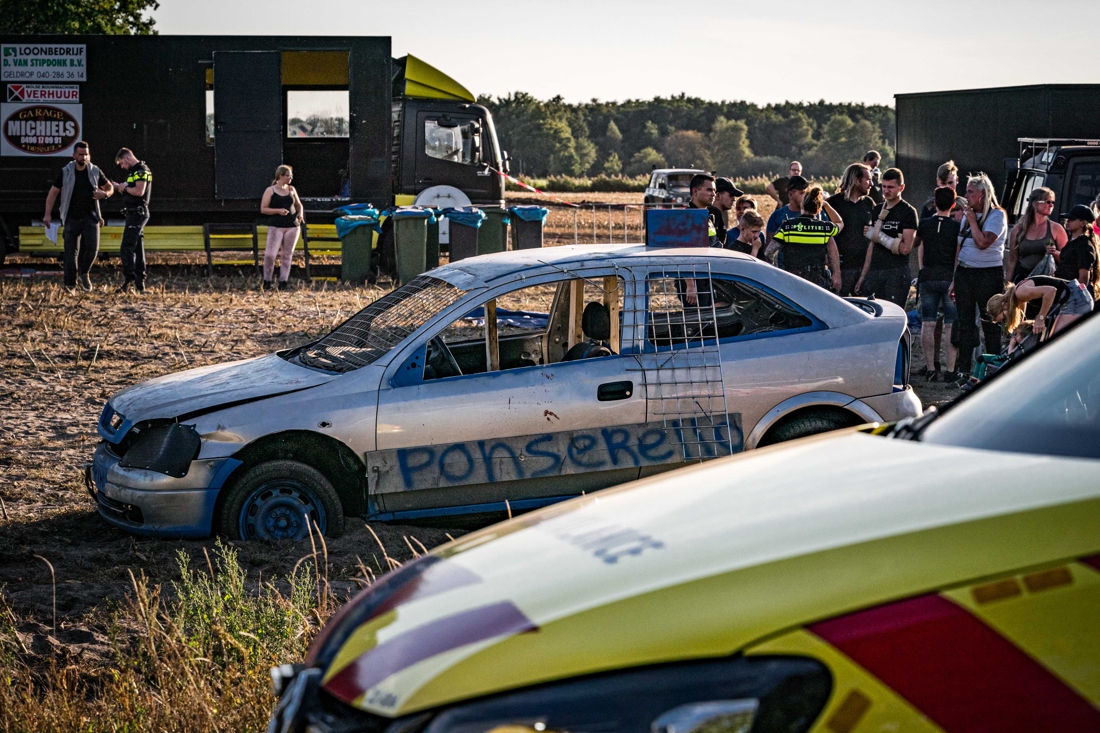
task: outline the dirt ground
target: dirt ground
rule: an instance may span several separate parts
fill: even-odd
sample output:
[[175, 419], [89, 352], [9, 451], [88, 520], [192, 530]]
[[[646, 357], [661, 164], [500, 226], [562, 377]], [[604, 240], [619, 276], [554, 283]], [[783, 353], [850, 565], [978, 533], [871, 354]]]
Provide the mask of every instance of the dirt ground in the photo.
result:
[[[147, 295], [116, 295], [112, 290], [120, 278], [116, 260], [96, 266], [93, 293], [67, 294], [56, 275], [13, 277], [23, 267], [42, 266], [29, 260], [9, 262], [0, 283], [0, 408], [6, 440], [0, 443], [0, 593], [15, 612], [21, 637], [33, 653], [44, 655], [59, 644], [93, 659], [109, 650], [103, 616], [132, 589], [130, 572], [166, 586], [178, 577], [175, 556], [180, 549], [192, 557], [192, 566], [205, 566], [214, 541], [173, 541], [136, 538], [101, 521], [82, 480], [81, 465], [90, 459], [98, 439], [95, 424], [105, 401], [123, 387], [169, 372], [267, 353], [316, 338], [380, 295], [384, 289], [295, 281], [287, 292], [263, 293], [244, 267], [207, 280], [197, 265], [154, 263]], [[347, 535], [327, 545], [334, 591], [349, 594], [361, 585], [361, 563], [379, 572], [387, 566], [386, 555], [401, 562], [458, 534], [459, 530], [374, 524], [349, 518]], [[238, 542], [240, 558], [252, 577], [285, 576], [310, 549], [308, 542], [288, 546]], [[913, 381], [925, 405], [943, 402], [958, 393], [957, 389]], [[51, 574], [56, 581], [56, 638], [50, 636], [55, 599]]]

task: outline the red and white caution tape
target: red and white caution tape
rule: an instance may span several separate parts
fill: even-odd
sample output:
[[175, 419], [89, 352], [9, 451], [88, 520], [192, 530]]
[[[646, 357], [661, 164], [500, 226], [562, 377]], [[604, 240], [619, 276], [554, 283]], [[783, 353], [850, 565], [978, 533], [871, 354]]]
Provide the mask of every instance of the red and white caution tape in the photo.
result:
[[526, 190], [549, 198], [554, 201], [573, 208], [581, 208], [578, 204], [561, 199], [538, 189], [508, 174], [493, 168], [489, 165], [488, 169], [504, 178], [508, 181]]

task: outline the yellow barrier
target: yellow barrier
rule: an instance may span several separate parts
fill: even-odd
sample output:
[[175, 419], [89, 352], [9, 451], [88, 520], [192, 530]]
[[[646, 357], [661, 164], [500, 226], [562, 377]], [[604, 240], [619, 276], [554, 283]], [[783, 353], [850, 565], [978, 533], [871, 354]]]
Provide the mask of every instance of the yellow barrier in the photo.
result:
[[[144, 245], [146, 252], [204, 252], [203, 227], [199, 226], [147, 226], [144, 235]], [[50, 242], [43, 227], [19, 227], [19, 250], [21, 254], [44, 255], [61, 255], [63, 251], [63, 227], [59, 230], [57, 244]], [[100, 229], [100, 253], [119, 253], [124, 227], [108, 226]], [[218, 246], [234, 247], [233, 240], [238, 240], [240, 250], [252, 250], [251, 236], [233, 235], [211, 235], [221, 241]], [[336, 236], [335, 224], [308, 224], [309, 238], [327, 238]], [[326, 241], [317, 243], [324, 246], [324, 251], [311, 252], [311, 256], [330, 255], [339, 256], [342, 244], [338, 241]], [[267, 226], [258, 226], [258, 235], [262, 254], [267, 232]]]

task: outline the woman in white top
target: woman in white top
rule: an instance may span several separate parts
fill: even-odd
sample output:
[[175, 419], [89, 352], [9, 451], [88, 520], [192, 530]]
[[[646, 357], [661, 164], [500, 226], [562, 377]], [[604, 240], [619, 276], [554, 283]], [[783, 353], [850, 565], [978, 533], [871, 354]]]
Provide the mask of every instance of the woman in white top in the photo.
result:
[[998, 204], [992, 183], [985, 173], [968, 178], [965, 201], [960, 206], [963, 217], [952, 289], [958, 310], [958, 356], [957, 369], [964, 377], [971, 372], [974, 350], [979, 344], [977, 325], [979, 319], [985, 336], [985, 352], [997, 354], [1001, 349], [1001, 330], [984, 309], [991, 296], [1003, 292], [1005, 282], [1004, 253], [1007, 230], [1007, 214]]

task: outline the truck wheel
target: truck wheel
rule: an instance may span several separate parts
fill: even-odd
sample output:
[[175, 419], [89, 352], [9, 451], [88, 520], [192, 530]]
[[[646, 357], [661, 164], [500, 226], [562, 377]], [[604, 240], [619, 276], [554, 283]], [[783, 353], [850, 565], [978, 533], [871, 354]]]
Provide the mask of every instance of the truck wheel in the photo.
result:
[[309, 538], [307, 521], [314, 524], [328, 538], [340, 537], [344, 529], [344, 515], [338, 495], [329, 481], [321, 472], [306, 464], [290, 460], [274, 460], [262, 463], [248, 470], [230, 488], [218, 514], [219, 531], [232, 539], [277, 541], [284, 540], [297, 541]]
[[854, 415], [840, 410], [822, 410], [800, 414], [784, 420], [770, 430], [759, 443], [758, 448], [800, 438], [853, 426], [860, 424], [862, 421]]

